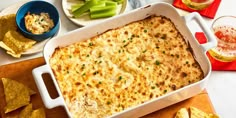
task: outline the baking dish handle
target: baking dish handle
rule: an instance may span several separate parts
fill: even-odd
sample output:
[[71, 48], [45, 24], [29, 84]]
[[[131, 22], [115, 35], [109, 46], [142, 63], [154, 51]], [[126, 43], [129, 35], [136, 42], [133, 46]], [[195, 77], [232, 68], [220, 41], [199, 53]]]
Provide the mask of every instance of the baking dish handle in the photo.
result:
[[58, 106], [64, 106], [64, 105], [62, 97], [60, 97], [60, 96], [54, 99], [51, 98], [44, 82], [42, 76], [42, 74], [47, 73], [49, 73], [50, 75], [49, 69], [50, 68], [46, 66], [48, 65], [43, 65], [43, 66], [33, 69], [32, 74], [33, 72], [34, 79], [35, 81], [41, 96], [45, 106], [50, 109]]
[[196, 22], [200, 27], [203, 31], [206, 36], [206, 37], [208, 41], [207, 43], [201, 44], [202, 48], [205, 52], [212, 48], [217, 46], [217, 41], [213, 33], [205, 22], [202, 18], [197, 12], [192, 12], [194, 13], [190, 13], [189, 15], [184, 16], [184, 18], [186, 22], [187, 23], [191, 21], [196, 21]]

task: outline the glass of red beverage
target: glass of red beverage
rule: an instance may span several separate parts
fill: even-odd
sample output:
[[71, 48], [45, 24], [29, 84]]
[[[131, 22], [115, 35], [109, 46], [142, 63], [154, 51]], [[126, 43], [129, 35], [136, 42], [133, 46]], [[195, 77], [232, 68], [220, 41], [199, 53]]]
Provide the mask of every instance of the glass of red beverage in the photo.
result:
[[209, 51], [210, 54], [215, 58], [221, 61], [225, 61], [227, 62], [236, 60], [236, 17], [234, 16], [221, 16], [214, 21], [212, 25], [212, 29], [216, 37], [218, 42], [217, 47], [214, 48]]

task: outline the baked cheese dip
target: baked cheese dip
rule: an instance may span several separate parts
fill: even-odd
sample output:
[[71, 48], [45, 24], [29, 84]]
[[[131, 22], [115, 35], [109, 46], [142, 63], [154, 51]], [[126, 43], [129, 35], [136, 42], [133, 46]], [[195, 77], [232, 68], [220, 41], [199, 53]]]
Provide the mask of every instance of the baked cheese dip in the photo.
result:
[[48, 13], [45, 13], [43, 12], [38, 15], [39, 14], [30, 14], [30, 13], [29, 11], [25, 17], [24, 16], [25, 21], [25, 25], [27, 30], [28, 31], [34, 34], [42, 34], [49, 31], [54, 27], [54, 23], [52, 19], [50, 19], [50, 17]]
[[138, 105], [155, 98], [157, 98], [165, 94], [198, 81], [202, 80], [204, 76], [201, 68], [197, 61], [193, 57], [191, 49], [182, 36], [175, 27], [171, 20], [163, 16], [152, 16], [145, 19], [131, 23], [119, 28], [110, 30], [84, 41], [76, 43], [63, 47], [58, 47], [53, 54], [49, 61], [54, 74], [72, 117], [79, 118], [98, 118], [107, 117], [124, 110]]

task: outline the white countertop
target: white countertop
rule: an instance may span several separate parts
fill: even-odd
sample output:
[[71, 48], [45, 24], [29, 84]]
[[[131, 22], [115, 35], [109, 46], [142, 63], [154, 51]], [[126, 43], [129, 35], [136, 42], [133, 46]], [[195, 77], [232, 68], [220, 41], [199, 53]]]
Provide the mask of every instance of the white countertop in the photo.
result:
[[[208, 83], [206, 87], [212, 102], [217, 114], [222, 118], [235, 118], [236, 116], [236, 93], [233, 92], [236, 88], [236, 71], [213, 71], [211, 75]], [[80, 27], [74, 24], [69, 20], [67, 19], [62, 10], [61, 0], [47, 0], [50, 2], [54, 4], [58, 9], [60, 13], [61, 23], [61, 30], [59, 35], [62, 35], [68, 32], [76, 29]], [[236, 12], [235, 1], [226, 0], [222, 0], [222, 1], [219, 8], [215, 18], [216, 18], [223, 15], [232, 15], [236, 16]], [[16, 62], [25, 60], [42, 56], [42, 53], [40, 53], [33, 55], [24, 56], [20, 59], [16, 59], [6, 54], [4, 50], [0, 48], [0, 66], [3, 65]], [[0, 10], [7, 7], [12, 4], [16, 4], [14, 3], [21, 0], [1, 0], [0, 6]], [[146, 0], [149, 2], [147, 3], [156, 2], [164, 2], [171, 3], [174, 1], [172, 0]], [[204, 18], [209, 26], [210, 28], [212, 21], [215, 19], [212, 19]], [[178, 10], [181, 15], [185, 15], [189, 13], [185, 11], [183, 11], [178, 9]]]

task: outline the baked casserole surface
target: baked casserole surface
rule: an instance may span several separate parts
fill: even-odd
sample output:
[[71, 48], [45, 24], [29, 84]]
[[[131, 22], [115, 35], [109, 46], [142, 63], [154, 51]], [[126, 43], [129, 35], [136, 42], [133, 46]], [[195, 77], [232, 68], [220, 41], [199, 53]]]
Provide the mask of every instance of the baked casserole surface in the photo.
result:
[[79, 42], [63, 47], [58, 47], [53, 54], [49, 62], [64, 98], [64, 99], [72, 117], [79, 117], [83, 118], [88, 117], [107, 117], [131, 107], [133, 107], [152, 99], [157, 98], [167, 93], [171, 92], [188, 85], [199, 81], [204, 78], [203, 72], [199, 64], [194, 58], [191, 48], [177, 29], [170, 19], [163, 16], [151, 16], [139, 21], [133, 22], [122, 27], [110, 30], [84, 41]]

